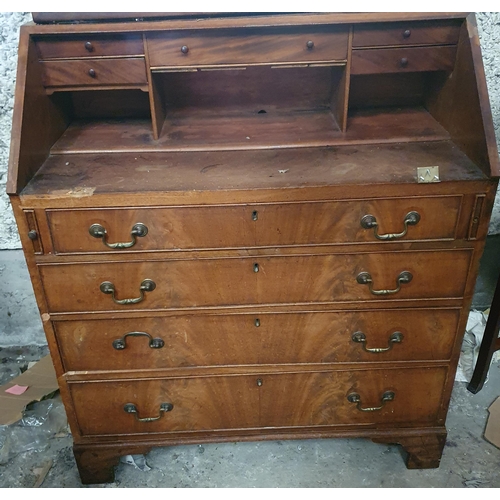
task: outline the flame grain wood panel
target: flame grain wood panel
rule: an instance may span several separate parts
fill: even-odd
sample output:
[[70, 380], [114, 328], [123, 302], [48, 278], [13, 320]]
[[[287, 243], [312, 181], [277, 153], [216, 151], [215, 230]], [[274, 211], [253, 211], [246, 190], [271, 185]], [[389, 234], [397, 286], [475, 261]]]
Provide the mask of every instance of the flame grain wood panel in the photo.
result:
[[[247, 314], [178, 315], [171, 317], [147, 317], [128, 319], [61, 321], [55, 323], [56, 333], [67, 371], [103, 371], [227, 365], [313, 363], [380, 362], [422, 360], [445, 360], [451, 357], [451, 347], [458, 327], [459, 313], [456, 309], [421, 309], [417, 310], [403, 310], [289, 313], [278, 314], [257, 312]], [[389, 339], [396, 331], [401, 333], [402, 341], [385, 352], [374, 353], [365, 351], [362, 344], [353, 341], [352, 337], [357, 331], [366, 334], [366, 349], [389, 348]], [[152, 348], [146, 335], [125, 337], [125, 348], [117, 350], [112, 344], [132, 332], [142, 332], [165, 342], [162, 348]]]
[[[372, 424], [384, 422], [390, 414], [392, 421], [428, 423], [435, 419], [439, 410], [441, 396], [435, 389], [442, 385], [446, 376], [446, 368], [436, 368], [399, 370], [396, 378], [393, 370], [334, 372], [321, 372], [309, 374], [284, 374], [256, 376], [235, 376], [229, 377], [140, 380], [129, 382], [70, 384], [70, 389], [76, 401], [75, 409], [84, 435], [113, 435], [142, 433], [214, 431], [237, 428], [298, 427], [340, 425]], [[358, 412], [356, 405], [346, 399], [351, 392], [359, 393], [366, 408], [380, 406], [380, 396], [388, 391], [394, 391], [394, 401], [388, 402], [382, 410], [376, 413]], [[146, 423], [137, 421], [136, 416], [125, 412], [123, 408], [128, 402], [137, 406], [139, 418], [155, 418], [160, 414], [159, 409], [162, 403], [173, 403], [173, 410], [162, 413], [159, 419]], [[109, 418], [105, 419], [98, 417], [103, 408]], [[405, 387], [413, 387], [410, 392]]]

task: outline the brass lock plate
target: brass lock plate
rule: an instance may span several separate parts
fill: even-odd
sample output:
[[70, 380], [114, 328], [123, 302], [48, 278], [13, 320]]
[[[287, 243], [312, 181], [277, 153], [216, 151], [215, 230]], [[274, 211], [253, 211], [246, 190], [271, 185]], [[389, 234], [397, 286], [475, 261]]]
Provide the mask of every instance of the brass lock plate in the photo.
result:
[[433, 166], [429, 167], [417, 167], [417, 183], [429, 183], [440, 182], [439, 173], [439, 166]]

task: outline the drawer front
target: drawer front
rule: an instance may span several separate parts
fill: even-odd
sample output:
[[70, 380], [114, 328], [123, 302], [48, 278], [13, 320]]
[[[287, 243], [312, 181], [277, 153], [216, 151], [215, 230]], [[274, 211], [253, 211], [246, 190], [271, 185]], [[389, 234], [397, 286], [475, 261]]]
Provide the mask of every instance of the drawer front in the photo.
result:
[[73, 86], [125, 85], [143, 84], [147, 84], [145, 62], [143, 58], [124, 58], [120, 59], [78, 60], [52, 61], [47, 61], [39, 63], [43, 66], [44, 83], [45, 87]]
[[351, 74], [373, 74], [388, 73], [411, 72], [444, 70], [449, 71], [453, 70], [455, 60], [456, 50], [456, 46], [445, 46], [441, 47], [423, 47], [378, 49], [356, 50], [352, 52], [352, 59]]
[[[78, 210], [61, 210], [47, 211], [48, 219], [55, 251], [59, 253], [86, 252], [111, 252], [120, 250], [106, 245], [124, 244], [122, 250], [141, 251], [169, 249], [223, 248], [255, 246], [255, 237], [256, 223], [252, 219], [253, 208], [245, 206], [236, 206], [222, 207], [212, 206], [205, 207], [161, 208]], [[133, 228], [139, 223], [146, 227], [147, 233], [143, 236], [136, 236], [134, 246], [127, 246], [134, 241]], [[106, 230], [105, 238], [99, 237], [102, 231], [92, 236], [89, 230], [96, 223]]]
[[[98, 252], [110, 252], [123, 250], [140, 251], [178, 249], [194, 249], [317, 244], [358, 242], [378, 242], [388, 234], [396, 235], [393, 239], [409, 240], [454, 239], [462, 196], [443, 197], [306, 203], [261, 204], [249, 205], [127, 209], [69, 210], [48, 210], [47, 214], [54, 248], [57, 253]], [[139, 223], [147, 227], [147, 234], [134, 238], [132, 233], [134, 226]], [[96, 223], [106, 230], [105, 243], [99, 235], [103, 234], [102, 229], [92, 236], [89, 230]], [[361, 221], [370, 216], [375, 220], [376, 226], [368, 224], [362, 226]], [[417, 219], [412, 219], [411, 212], [416, 212]], [[118, 242], [123, 248], [114, 248]], [[443, 214], [438, 218], [434, 217], [436, 213]]]
[[[435, 421], [440, 408], [442, 388], [446, 378], [446, 367], [421, 369], [392, 369], [364, 371], [360, 370], [278, 374], [244, 375], [127, 381], [69, 383], [79, 426], [83, 435], [107, 435], [241, 429], [269, 427], [295, 427], [411, 423], [429, 424]], [[354, 394], [359, 395], [359, 408], [383, 408], [366, 412], [358, 410], [358, 403], [350, 402], [347, 397]], [[390, 391], [394, 399], [381, 403], [382, 396]], [[156, 420], [139, 422], [139, 418]]]
[[[471, 255], [471, 250], [435, 251], [295, 256], [156, 261], [136, 262], [111, 262], [68, 264], [44, 264], [39, 267], [50, 312], [95, 311], [184, 308], [212, 306], [308, 303], [402, 299], [459, 298], [463, 296]], [[156, 287], [151, 291], [140, 292], [140, 287], [151, 289], [145, 280], [154, 280]], [[112, 289], [116, 300], [127, 300], [127, 304], [114, 303]], [[102, 282], [107, 282], [106, 289], [109, 293], [101, 292]]]
[[201, 34], [188, 31], [152, 34], [146, 36], [151, 67], [222, 65], [227, 64], [262, 64], [345, 60], [347, 56], [348, 28], [341, 27], [327, 30], [310, 30], [302, 32], [285, 32], [278, 30], [262, 32], [256, 30], [240, 31], [236, 33], [210, 34]]
[[36, 45], [41, 59], [72, 58], [97, 57], [108, 56], [144, 55], [144, 47], [142, 37], [134, 34], [106, 36], [91, 34], [86, 35], [69, 37], [49, 37], [37, 40]]
[[60, 351], [67, 371], [155, 369], [197, 366], [351, 362], [442, 360], [450, 358], [459, 319], [459, 311], [451, 309], [426, 309], [343, 312], [289, 313], [277, 314], [267, 313], [212, 315], [191, 315], [104, 320], [54, 322]]
[[428, 45], [451, 44], [457, 44], [461, 26], [463, 22], [462, 20], [445, 21], [428, 23], [416, 22], [411, 22], [376, 24], [355, 25], [353, 35], [352, 47], [394, 46], [397, 45]]

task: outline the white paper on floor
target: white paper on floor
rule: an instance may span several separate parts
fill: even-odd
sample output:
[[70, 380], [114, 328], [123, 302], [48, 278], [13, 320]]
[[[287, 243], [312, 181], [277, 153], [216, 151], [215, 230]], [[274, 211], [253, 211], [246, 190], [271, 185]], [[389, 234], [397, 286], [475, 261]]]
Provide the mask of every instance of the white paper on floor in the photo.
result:
[[[455, 378], [456, 381], [465, 382], [470, 382], [474, 369], [483, 337], [489, 311], [489, 309], [483, 312], [475, 310], [470, 311], [466, 327], [466, 330], [462, 344], [461, 353]], [[500, 358], [500, 350], [493, 354], [492, 362], [497, 362]]]

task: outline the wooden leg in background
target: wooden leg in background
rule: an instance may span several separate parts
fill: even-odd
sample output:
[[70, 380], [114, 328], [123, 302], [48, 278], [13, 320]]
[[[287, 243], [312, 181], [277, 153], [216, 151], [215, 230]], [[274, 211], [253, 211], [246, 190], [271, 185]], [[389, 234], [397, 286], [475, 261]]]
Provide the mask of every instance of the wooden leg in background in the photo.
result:
[[121, 456], [132, 454], [147, 454], [151, 448], [142, 446], [137, 447], [122, 445], [107, 446], [97, 445], [73, 445], [73, 451], [77, 464], [82, 484], [97, 484], [110, 483], [114, 482], [114, 469], [118, 464]]
[[475, 394], [481, 390], [486, 379], [491, 362], [493, 354], [496, 350], [500, 349], [500, 340], [498, 336], [500, 328], [500, 278], [498, 279], [484, 333], [472, 378], [467, 388], [470, 392]]
[[441, 433], [431, 434], [419, 436], [409, 436], [390, 438], [373, 438], [372, 441], [379, 443], [391, 443], [400, 444], [406, 453], [406, 464], [408, 469], [420, 469], [439, 468], [441, 458], [446, 439], [446, 432]]

